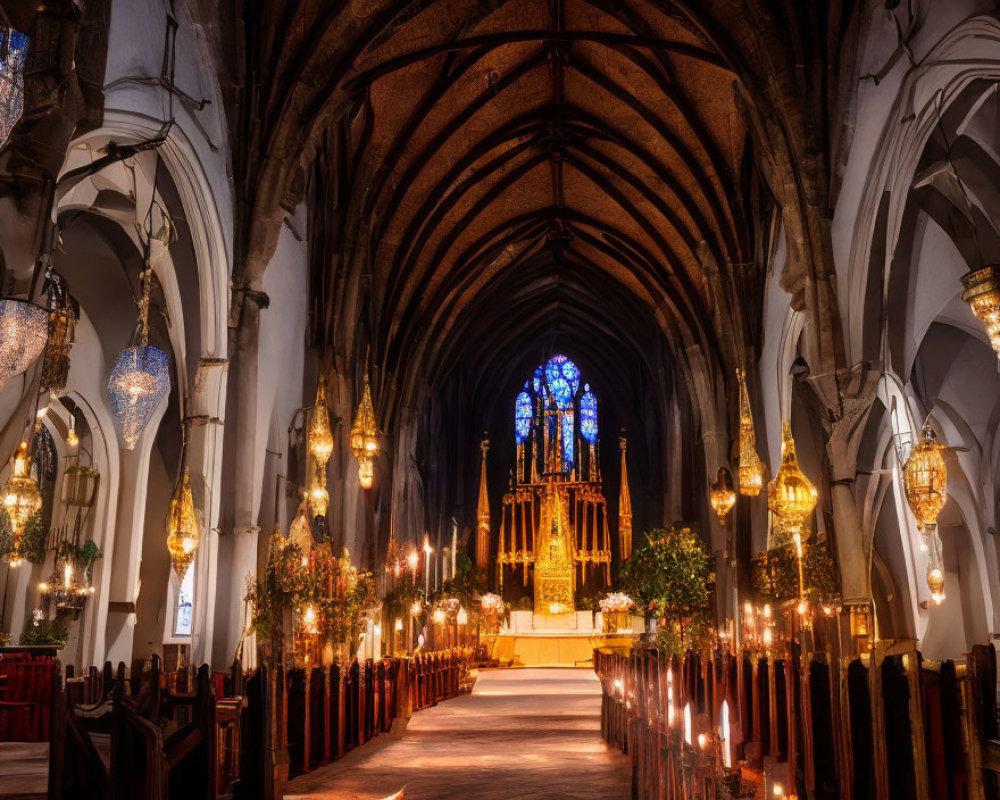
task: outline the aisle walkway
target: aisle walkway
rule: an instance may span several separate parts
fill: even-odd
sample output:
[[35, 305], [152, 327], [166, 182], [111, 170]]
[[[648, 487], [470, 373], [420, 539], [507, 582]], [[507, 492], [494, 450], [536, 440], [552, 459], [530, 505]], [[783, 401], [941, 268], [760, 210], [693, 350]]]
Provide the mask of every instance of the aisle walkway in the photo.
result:
[[473, 693], [414, 714], [403, 737], [371, 750], [364, 748], [327, 767], [290, 782], [285, 797], [321, 800], [373, 800], [387, 797], [405, 786], [405, 800], [625, 800], [630, 794], [629, 758], [605, 744], [600, 735], [600, 685], [592, 671], [581, 669], [518, 669], [481, 672]]

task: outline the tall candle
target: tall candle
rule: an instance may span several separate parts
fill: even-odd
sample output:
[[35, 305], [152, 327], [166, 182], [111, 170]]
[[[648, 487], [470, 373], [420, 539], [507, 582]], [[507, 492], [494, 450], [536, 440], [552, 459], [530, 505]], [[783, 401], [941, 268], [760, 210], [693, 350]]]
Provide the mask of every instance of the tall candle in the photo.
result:
[[451, 576], [453, 580], [456, 573], [457, 532], [457, 522], [453, 518], [452, 523], [451, 559]]

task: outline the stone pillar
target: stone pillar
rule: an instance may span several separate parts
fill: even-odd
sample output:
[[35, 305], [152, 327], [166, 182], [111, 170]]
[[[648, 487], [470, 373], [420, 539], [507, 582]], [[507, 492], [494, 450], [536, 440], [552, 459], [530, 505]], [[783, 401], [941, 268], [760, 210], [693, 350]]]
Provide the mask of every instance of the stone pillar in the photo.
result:
[[881, 364], [861, 363], [850, 368], [807, 379], [823, 409], [823, 422], [827, 435], [826, 448], [831, 467], [831, 492], [838, 564], [842, 585], [842, 595], [845, 605], [871, 602], [869, 547], [865, 539], [861, 518], [854, 491], [858, 451], [881, 374]]

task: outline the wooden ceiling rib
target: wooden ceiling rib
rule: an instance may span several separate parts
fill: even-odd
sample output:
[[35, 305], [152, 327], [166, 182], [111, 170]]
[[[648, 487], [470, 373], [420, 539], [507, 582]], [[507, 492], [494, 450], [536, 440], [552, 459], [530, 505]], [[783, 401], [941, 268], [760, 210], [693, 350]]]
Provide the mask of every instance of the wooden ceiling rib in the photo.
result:
[[755, 244], [741, 186], [747, 133], [733, 90], [738, 61], [711, 24], [699, 25], [683, 3], [642, 0], [430, 0], [315, 3], [263, 4], [263, 72], [271, 75], [255, 133], [273, 155], [316, 149], [319, 130], [338, 127], [342, 151], [322, 161], [337, 171], [336, 240], [328, 287], [330, 307], [351, 293], [334, 287], [370, 274], [377, 360], [392, 374], [400, 375], [408, 364], [424, 364], [426, 376], [408, 375], [403, 382], [443, 381], [453, 359], [493, 359], [490, 348], [548, 328], [598, 333], [619, 347], [637, 347], [656, 330], [678, 346], [717, 350], [716, 299], [708, 273], [753, 260]]

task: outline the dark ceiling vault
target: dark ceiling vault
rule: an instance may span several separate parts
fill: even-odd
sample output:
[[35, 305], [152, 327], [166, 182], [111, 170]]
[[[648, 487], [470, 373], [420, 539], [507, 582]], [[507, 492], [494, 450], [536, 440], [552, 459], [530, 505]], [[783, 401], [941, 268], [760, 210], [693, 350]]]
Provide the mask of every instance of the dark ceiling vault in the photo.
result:
[[501, 424], [526, 362], [541, 360], [552, 346], [588, 354], [596, 389], [622, 420], [658, 438], [677, 386], [691, 396], [692, 429], [727, 430], [734, 368], [748, 360], [759, 340], [759, 307], [775, 209], [783, 215], [791, 259], [782, 281], [817, 318], [820, 343], [837, 324], [822, 315], [830, 248], [825, 224], [827, 143], [821, 96], [846, 12], [840, 2], [825, 3], [821, 11], [790, 0], [670, 0], [467, 0], [249, 2], [247, 102], [236, 182], [246, 200], [235, 284], [255, 288], [274, 248], [281, 217], [307, 196], [311, 210], [313, 339], [342, 369], [356, 368], [359, 356], [369, 352], [381, 422], [392, 436], [435, 403], [438, 413], [463, 422], [447, 434], [471, 449], [482, 426]]

